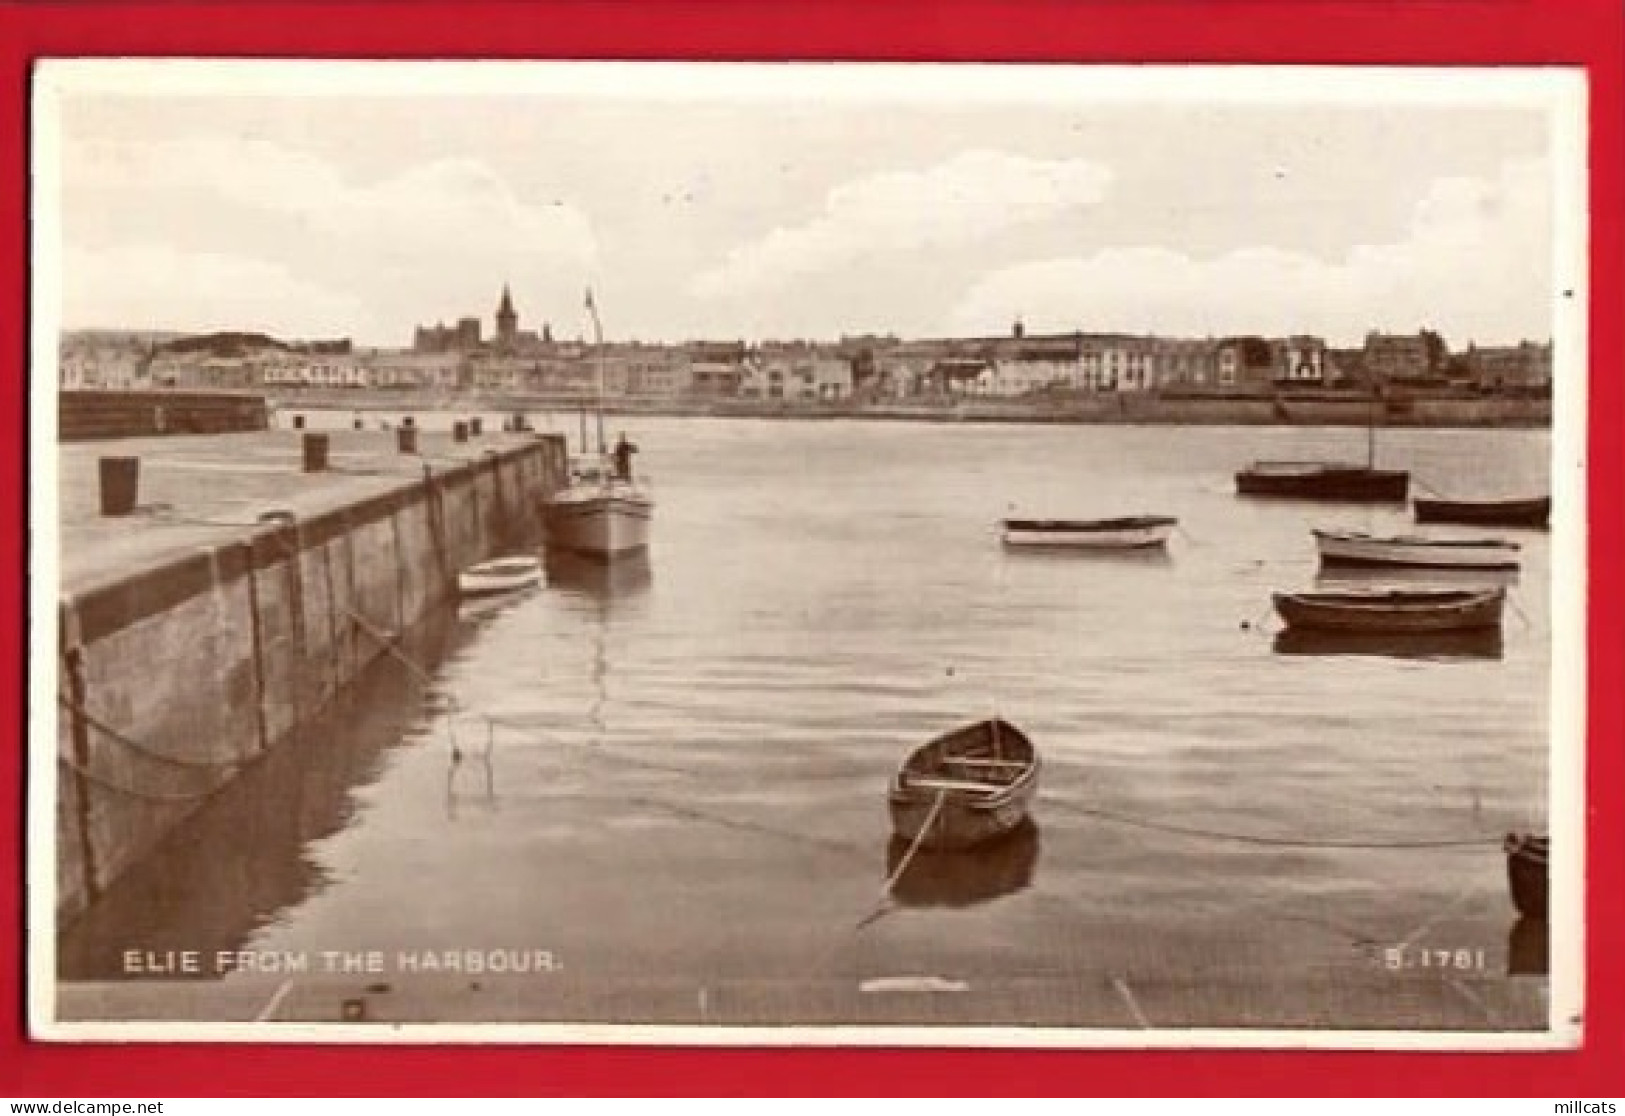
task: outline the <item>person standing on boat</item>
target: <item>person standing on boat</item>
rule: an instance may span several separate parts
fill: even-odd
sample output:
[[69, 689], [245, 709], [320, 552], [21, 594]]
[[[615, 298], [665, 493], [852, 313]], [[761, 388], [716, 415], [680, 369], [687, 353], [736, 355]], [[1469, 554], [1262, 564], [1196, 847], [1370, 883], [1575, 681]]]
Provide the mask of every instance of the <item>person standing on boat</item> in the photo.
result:
[[623, 430], [620, 435], [617, 443], [612, 452], [616, 478], [629, 483], [632, 479], [632, 455], [638, 452], [636, 445], [630, 442]]

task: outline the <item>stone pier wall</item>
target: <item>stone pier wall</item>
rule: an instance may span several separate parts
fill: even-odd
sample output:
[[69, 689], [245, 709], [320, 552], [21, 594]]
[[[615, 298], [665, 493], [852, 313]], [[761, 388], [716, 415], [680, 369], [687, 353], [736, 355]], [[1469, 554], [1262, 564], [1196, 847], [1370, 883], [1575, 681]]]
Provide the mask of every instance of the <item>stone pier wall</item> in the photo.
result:
[[322, 708], [398, 635], [454, 590], [457, 571], [537, 532], [537, 502], [561, 483], [566, 469], [564, 439], [549, 435], [308, 518], [274, 523], [241, 537], [67, 596], [60, 603], [57, 855], [59, 917], [69, 918], [83, 910], [215, 791]]

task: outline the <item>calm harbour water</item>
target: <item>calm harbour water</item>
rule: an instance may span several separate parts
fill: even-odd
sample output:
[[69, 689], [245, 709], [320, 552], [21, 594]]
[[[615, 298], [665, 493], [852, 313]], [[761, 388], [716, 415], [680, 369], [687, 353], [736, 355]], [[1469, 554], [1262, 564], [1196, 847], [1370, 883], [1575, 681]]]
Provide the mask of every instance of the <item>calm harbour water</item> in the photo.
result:
[[[605, 570], [552, 560], [547, 586], [505, 604], [438, 617], [415, 646], [437, 664], [428, 688], [387, 663], [314, 734], [249, 774], [60, 942], [64, 979], [116, 977], [121, 950], [548, 950], [577, 982], [624, 990], [675, 982], [741, 984], [930, 975], [979, 987], [1091, 973], [1104, 981], [1290, 985], [1379, 966], [1371, 951], [1398, 942], [1485, 951], [1485, 977], [1505, 979], [1511, 925], [1499, 835], [1546, 824], [1550, 538], [1516, 531], [1524, 555], [1500, 645], [1429, 657], [1277, 651], [1270, 592], [1317, 583], [1310, 526], [1413, 530], [1406, 510], [1237, 499], [1230, 474], [1251, 457], [1364, 457], [1364, 431], [610, 419], [637, 442], [658, 503], [648, 562]], [[900, 851], [890, 842], [883, 790], [898, 761], [925, 738], [996, 711], [1027, 731], [1046, 761], [1033, 830], [969, 863], [921, 861], [899, 882], [892, 911], [860, 929]], [[1382, 431], [1381, 463], [1408, 467], [1427, 487], [1459, 493], [1548, 491], [1550, 438], [1545, 431]], [[1181, 524], [1165, 555], [1122, 557], [1010, 553], [999, 546], [995, 522], [1012, 510], [1034, 515], [1176, 514]], [[1130, 823], [1333, 845], [1484, 838], [1480, 846], [1415, 850], [1295, 847], [1173, 832]]]

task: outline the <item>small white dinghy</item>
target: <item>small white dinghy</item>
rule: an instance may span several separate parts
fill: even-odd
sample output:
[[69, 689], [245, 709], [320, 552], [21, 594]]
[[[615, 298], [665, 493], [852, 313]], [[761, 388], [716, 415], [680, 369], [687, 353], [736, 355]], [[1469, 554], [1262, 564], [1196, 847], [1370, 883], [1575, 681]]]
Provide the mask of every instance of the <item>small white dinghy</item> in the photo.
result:
[[1177, 523], [1175, 518], [1156, 514], [1097, 520], [1006, 518], [1001, 523], [1004, 545], [1017, 547], [1065, 548], [1111, 550], [1133, 550], [1164, 546]]
[[466, 597], [490, 595], [510, 592], [538, 584], [542, 576], [542, 566], [539, 558], [528, 556], [517, 556], [494, 559], [474, 565], [461, 572], [458, 580], [459, 592]]
[[1377, 536], [1361, 532], [1317, 530], [1313, 532], [1322, 564], [1330, 566], [1388, 566], [1445, 569], [1516, 570], [1520, 563], [1520, 548], [1518, 543], [1492, 537], [1461, 538], [1410, 536]]

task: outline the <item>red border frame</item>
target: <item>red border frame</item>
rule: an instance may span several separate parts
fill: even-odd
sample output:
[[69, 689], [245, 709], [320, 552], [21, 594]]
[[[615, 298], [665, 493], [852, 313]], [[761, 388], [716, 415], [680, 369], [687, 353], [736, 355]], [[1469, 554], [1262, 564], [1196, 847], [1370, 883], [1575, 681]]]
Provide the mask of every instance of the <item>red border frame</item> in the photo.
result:
[[[0, 1014], [0, 1096], [393, 1095], [757, 1094], [861, 1091], [875, 1094], [1088, 1093], [1099, 1095], [1265, 1095], [1620, 1096], [1625, 1078], [1625, 853], [1621, 627], [1619, 571], [1605, 560], [1621, 546], [1622, 516], [1609, 491], [1622, 482], [1620, 443], [1605, 426], [1621, 408], [1622, 149], [1625, 10], [1617, 0], [1018, 0], [851, 0], [490, 2], [128, 2], [0, 2], [0, 218], [0, 282], [6, 309], [0, 441], [6, 483], [0, 486], [0, 581], [0, 708], [23, 709], [25, 649], [28, 76], [32, 58], [44, 55], [175, 55], [379, 57], [492, 57], [1577, 65], [1591, 76], [1591, 229], [1590, 528], [1587, 1042], [1578, 1053], [1497, 1055], [1216, 1052], [1117, 1052], [635, 1049], [261, 1046], [66, 1046], [29, 1043], [23, 1015], [21, 856], [0, 856], [0, 1002], [14, 1009]], [[0, 793], [22, 848], [23, 728], [21, 715], [6, 718], [8, 751], [0, 770]]]

